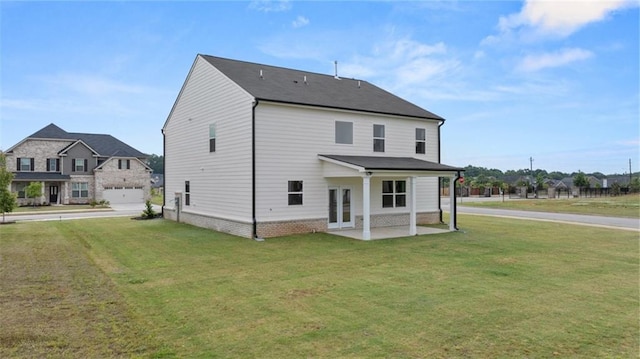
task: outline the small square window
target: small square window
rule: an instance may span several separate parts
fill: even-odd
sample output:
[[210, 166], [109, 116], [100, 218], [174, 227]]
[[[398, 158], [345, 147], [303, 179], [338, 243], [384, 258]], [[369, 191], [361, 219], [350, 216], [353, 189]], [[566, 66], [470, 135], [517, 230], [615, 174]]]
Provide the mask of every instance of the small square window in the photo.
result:
[[353, 123], [351, 122], [335, 121], [335, 143], [340, 144], [353, 144]]

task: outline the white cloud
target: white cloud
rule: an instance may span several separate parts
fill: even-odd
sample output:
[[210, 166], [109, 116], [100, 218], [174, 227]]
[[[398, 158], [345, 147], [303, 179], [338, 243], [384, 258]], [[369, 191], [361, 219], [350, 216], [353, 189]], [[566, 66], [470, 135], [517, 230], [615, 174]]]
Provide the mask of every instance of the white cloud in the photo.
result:
[[274, 1], [268, 0], [254, 0], [249, 5], [249, 9], [265, 12], [280, 12], [287, 11], [291, 9], [291, 3], [287, 0], [278, 0]]
[[498, 24], [500, 35], [492, 35], [482, 40], [484, 44], [494, 43], [512, 36], [514, 31], [519, 32], [521, 38], [527, 38], [539, 36], [545, 36], [566, 37], [577, 31], [588, 24], [606, 20], [613, 12], [638, 5], [637, 1], [629, 0], [608, 0], [604, 1], [586, 0], [568, 0], [560, 1], [538, 0], [527, 0], [520, 12], [500, 17]]
[[86, 95], [93, 95], [120, 94], [139, 94], [151, 89], [141, 86], [128, 84], [120, 82], [107, 78], [94, 75], [76, 74], [64, 73], [51, 76], [47, 76], [40, 78], [43, 82], [53, 87], [66, 89]]
[[299, 16], [292, 22], [292, 26], [295, 28], [298, 28], [303, 27], [309, 24], [310, 23], [309, 19], [303, 16]]
[[578, 61], [587, 59], [593, 56], [593, 52], [578, 48], [568, 48], [554, 53], [549, 53], [534, 55], [529, 55], [523, 58], [517, 66], [517, 69], [521, 71], [530, 72], [540, 70], [546, 68], [559, 67]]

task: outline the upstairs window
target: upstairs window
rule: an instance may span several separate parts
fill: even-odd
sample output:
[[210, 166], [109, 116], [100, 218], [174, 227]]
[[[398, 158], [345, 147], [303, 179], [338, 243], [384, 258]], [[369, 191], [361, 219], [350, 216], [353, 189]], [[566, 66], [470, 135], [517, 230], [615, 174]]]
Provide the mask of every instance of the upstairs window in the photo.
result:
[[353, 144], [353, 123], [351, 122], [335, 121], [335, 144]]
[[209, 152], [215, 152], [216, 150], [216, 128], [215, 124], [210, 124], [209, 127]]
[[385, 152], [385, 126], [383, 125], [375, 125], [374, 123], [373, 132], [373, 148], [374, 152]]
[[293, 181], [288, 181], [288, 205], [303, 205], [303, 181], [295, 180]]
[[88, 164], [88, 160], [86, 159], [73, 159], [73, 163], [72, 171], [75, 172], [86, 172], [87, 170]]
[[47, 159], [47, 171], [50, 172], [58, 172], [59, 170], [59, 159], [55, 158], [51, 158]]
[[34, 167], [34, 158], [17, 158], [17, 171], [22, 172], [32, 172], [35, 170]]
[[382, 208], [406, 207], [406, 181], [382, 181]]
[[425, 154], [426, 152], [426, 130], [423, 128], [416, 128], [415, 136], [416, 144], [416, 154]]
[[128, 159], [119, 159], [118, 162], [118, 169], [130, 169], [130, 160]]
[[185, 195], [185, 201], [184, 205], [187, 206], [191, 205], [190, 204], [190, 181], [185, 181], [185, 191], [184, 189]]

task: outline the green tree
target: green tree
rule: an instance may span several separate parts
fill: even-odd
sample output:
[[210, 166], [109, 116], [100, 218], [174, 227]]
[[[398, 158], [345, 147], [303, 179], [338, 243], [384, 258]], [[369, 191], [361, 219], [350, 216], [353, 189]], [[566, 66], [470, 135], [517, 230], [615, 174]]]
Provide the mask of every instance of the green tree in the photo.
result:
[[574, 176], [573, 181], [573, 185], [577, 187], [581, 190], [585, 188], [588, 188], [590, 184], [587, 177], [583, 172], [580, 171]]
[[155, 174], [164, 174], [164, 157], [161, 155], [151, 154], [148, 159], [148, 164], [151, 168]]
[[28, 199], [29, 198], [33, 198], [33, 205], [35, 208], [36, 202], [36, 198], [39, 198], [42, 194], [42, 183], [40, 182], [30, 182], [30, 183], [25, 189], [25, 193]]
[[5, 222], [5, 213], [9, 213], [13, 211], [17, 204], [16, 195], [10, 191], [10, 185], [14, 177], [13, 173], [8, 171], [6, 165], [6, 157], [4, 152], [0, 151], [0, 209], [2, 212], [3, 218], [3, 222]]
[[636, 193], [640, 192], [640, 177], [634, 177], [631, 181], [629, 186], [630, 190], [630, 192], [635, 193]]

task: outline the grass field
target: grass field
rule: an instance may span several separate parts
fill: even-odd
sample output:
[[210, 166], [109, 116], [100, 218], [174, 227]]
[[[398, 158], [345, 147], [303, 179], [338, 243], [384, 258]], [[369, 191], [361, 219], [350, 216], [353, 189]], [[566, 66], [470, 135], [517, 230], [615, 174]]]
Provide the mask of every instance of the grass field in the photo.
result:
[[640, 218], [640, 194], [634, 194], [625, 196], [607, 197], [583, 198], [559, 199], [533, 199], [521, 200], [489, 201], [483, 201], [475, 202], [462, 200], [462, 205], [466, 206], [520, 210], [525, 210], [558, 213], [566, 213], [596, 215], [617, 217]]
[[461, 232], [372, 242], [356, 241], [321, 233], [266, 240], [262, 243], [162, 220], [142, 221], [111, 219], [14, 224], [0, 227], [0, 357], [29, 357], [49, 355], [56, 357], [294, 358], [305, 357], [383, 357], [404, 358], [427, 357], [638, 357], [639, 331], [638, 233], [558, 224], [460, 215]]

